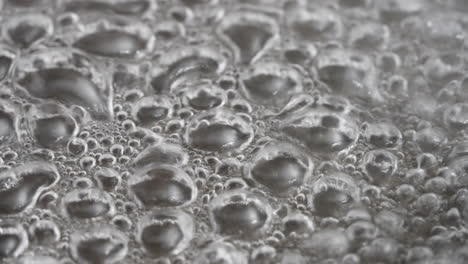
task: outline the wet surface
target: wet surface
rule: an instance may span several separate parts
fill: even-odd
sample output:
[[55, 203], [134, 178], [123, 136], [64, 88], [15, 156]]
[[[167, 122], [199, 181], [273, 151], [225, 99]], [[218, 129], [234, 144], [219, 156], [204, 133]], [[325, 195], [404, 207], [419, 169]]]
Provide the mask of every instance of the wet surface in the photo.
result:
[[274, 264], [339, 264], [462, 264], [467, 262], [468, 180], [468, 94], [466, 29], [468, 4], [462, 0], [333, 0], [329, 1], [273, 0], [112, 0], [0, 0], [0, 263], [15, 264], [56, 263]]

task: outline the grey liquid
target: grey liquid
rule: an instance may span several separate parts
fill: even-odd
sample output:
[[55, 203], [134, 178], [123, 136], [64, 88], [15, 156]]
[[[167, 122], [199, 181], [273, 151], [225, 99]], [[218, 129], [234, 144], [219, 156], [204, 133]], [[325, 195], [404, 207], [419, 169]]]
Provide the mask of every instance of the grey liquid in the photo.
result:
[[63, 263], [254, 264], [311, 264], [424, 263], [437, 264], [468, 263], [467, 225], [468, 217], [468, 91], [466, 35], [468, 4], [465, 0], [172, 0], [0, 0], [0, 263], [43, 264]]

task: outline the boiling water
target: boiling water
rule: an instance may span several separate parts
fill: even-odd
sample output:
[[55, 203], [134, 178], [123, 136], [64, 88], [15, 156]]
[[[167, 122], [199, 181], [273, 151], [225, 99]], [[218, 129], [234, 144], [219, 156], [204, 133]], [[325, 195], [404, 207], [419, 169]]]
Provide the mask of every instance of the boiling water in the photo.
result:
[[213, 264], [402, 263], [468, 263], [468, 179], [468, 90], [466, 36], [468, 4], [463, 0], [294, 0], [284, 1], [262, 0], [1, 0], [0, 21], [0, 263], [105, 263]]

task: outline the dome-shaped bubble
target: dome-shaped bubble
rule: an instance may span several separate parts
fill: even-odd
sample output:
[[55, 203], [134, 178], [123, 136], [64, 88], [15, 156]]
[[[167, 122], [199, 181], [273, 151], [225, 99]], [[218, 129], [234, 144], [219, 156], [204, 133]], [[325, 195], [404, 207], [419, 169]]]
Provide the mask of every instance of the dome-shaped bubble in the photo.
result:
[[443, 120], [447, 128], [448, 128], [454, 131], [465, 129], [468, 125], [468, 104], [464, 103], [458, 103], [450, 106], [446, 109], [443, 115]]
[[312, 221], [309, 217], [303, 214], [297, 213], [292, 213], [294, 214], [289, 214], [283, 219], [284, 231], [285, 234], [289, 234], [294, 233], [297, 235], [303, 235], [307, 236], [311, 234], [315, 229], [314, 223]]
[[383, 122], [381, 123], [366, 123], [361, 126], [362, 134], [367, 143], [377, 148], [394, 148], [402, 145], [403, 137], [399, 129], [392, 123]]
[[39, 220], [30, 226], [28, 232], [29, 230], [30, 239], [35, 242], [41, 244], [45, 244], [58, 242], [61, 236], [61, 234], [58, 226], [55, 222], [48, 220]]
[[87, 219], [112, 215], [114, 212], [114, 206], [112, 198], [106, 193], [101, 190], [97, 189], [77, 189], [66, 194], [62, 200], [62, 204], [61, 204], [64, 215], [72, 219]]
[[186, 127], [185, 140], [193, 148], [209, 152], [219, 152], [224, 153], [240, 151], [247, 147], [251, 141], [254, 135], [253, 130], [249, 123], [240, 116], [227, 109], [221, 108], [204, 112], [194, 117]]
[[333, 258], [341, 256], [347, 253], [350, 249], [350, 242], [345, 231], [340, 228], [335, 229], [333, 228], [325, 228], [315, 233], [309, 238], [308, 238], [302, 242], [301, 247], [305, 250], [311, 255], [314, 255], [322, 259], [327, 258]]
[[143, 206], [147, 208], [156, 207], [178, 207], [187, 205], [191, 203], [196, 199], [198, 191], [196, 186], [186, 172], [177, 167], [169, 165], [152, 165], [136, 172], [129, 181], [130, 188], [137, 201]]
[[363, 171], [369, 176], [374, 184], [380, 185], [390, 181], [392, 177], [398, 169], [398, 159], [395, 155], [390, 152], [386, 150], [371, 150], [364, 155], [362, 162]]
[[78, 134], [79, 128], [77, 123], [68, 110], [64, 107], [60, 105], [49, 103], [45, 104], [42, 104], [32, 108], [28, 113], [29, 129], [31, 136], [43, 147], [54, 149], [65, 146], [69, 143], [70, 140]]
[[215, 77], [225, 69], [227, 61], [216, 48], [209, 46], [195, 46], [193, 47], [175, 47], [163, 55], [155, 62], [152, 71], [151, 87], [156, 94], [171, 92], [172, 91], [181, 85], [197, 82], [202, 79]]
[[114, 169], [110, 168], [101, 168], [95, 172], [94, 177], [97, 182], [98, 187], [106, 191], [112, 191], [114, 190], [120, 185], [121, 181], [121, 177], [119, 173]]
[[209, 244], [203, 249], [194, 262], [196, 264], [210, 264], [214, 263], [233, 264], [248, 264], [248, 256], [247, 252], [241, 249], [226, 241], [216, 241]]
[[98, 0], [69, 0], [64, 3], [65, 10], [70, 12], [86, 14], [92, 13], [96, 13], [98, 15], [106, 14], [113, 15], [137, 16], [141, 16], [146, 13], [155, 9], [155, 4], [153, 1], [145, 0], [122, 0], [110, 2], [106, 1]]
[[356, 203], [360, 202], [359, 196], [360, 190], [354, 181], [355, 180], [348, 175], [340, 172], [336, 172], [319, 178], [314, 184], [313, 189], [312, 205], [315, 214], [324, 217], [332, 217], [339, 218], [345, 215], [348, 210]]
[[4, 258], [13, 257], [15, 258], [22, 254], [29, 246], [29, 239], [26, 231], [21, 224], [12, 224], [5, 222], [0, 224], [0, 260]]
[[359, 130], [355, 121], [352, 116], [338, 112], [332, 111], [324, 107], [305, 108], [301, 111], [293, 112], [282, 121], [281, 128], [286, 134], [298, 140], [312, 151], [319, 154], [329, 154], [348, 150], [354, 146], [359, 136]]
[[223, 18], [216, 30], [218, 36], [231, 50], [234, 56], [234, 60], [238, 63], [248, 64], [256, 61], [279, 40], [279, 27], [275, 20], [261, 13], [247, 12], [234, 12]]
[[56, 1], [44, 0], [5, 0], [1, 2], [0, 3], [0, 8], [2, 5], [4, 1], [5, 4], [4, 9], [11, 8], [9, 9], [14, 9], [18, 8], [23, 10], [32, 9], [36, 9], [34, 10], [41, 9], [45, 9], [49, 8], [52, 9], [55, 7]]
[[207, 80], [203, 80], [197, 83], [191, 83], [184, 85], [178, 86], [174, 92], [181, 95], [183, 104], [192, 108], [196, 110], [202, 111], [211, 109], [219, 107], [225, 104], [228, 100], [226, 92], [216, 85]]
[[378, 50], [382, 50], [386, 48], [388, 44], [390, 36], [390, 29], [385, 25], [380, 24], [376, 23], [365, 23], [354, 26], [349, 33], [348, 42], [350, 46], [359, 50], [366, 51]]
[[28, 255], [20, 258], [19, 257], [18, 264], [60, 264], [59, 260], [56, 259], [50, 256], [46, 256], [38, 255], [37, 254], [32, 256]]
[[464, 156], [468, 156], [468, 141], [462, 141], [453, 146], [446, 158], [447, 163], [448, 162], [452, 161], [457, 158], [463, 157]]
[[10, 103], [4, 100], [0, 100], [0, 142], [6, 142], [12, 139], [20, 140], [19, 129], [19, 125], [20, 115], [19, 110]]
[[65, 39], [73, 44], [72, 46], [87, 53], [103, 57], [117, 59], [139, 59], [146, 55], [153, 50], [154, 46], [155, 38], [148, 25], [134, 19], [119, 17], [107, 17], [104, 24], [99, 25], [99, 22], [90, 21], [84, 23], [84, 30], [77, 32], [65, 32]]
[[13, 214], [17, 214], [34, 207], [39, 195], [56, 184], [60, 177], [56, 167], [52, 164], [41, 162], [30, 162], [9, 170], [4, 171], [0, 175], [0, 215]]
[[276, 63], [268, 62], [257, 62], [247, 69], [243, 74], [241, 85], [242, 91], [248, 99], [266, 106], [274, 106], [283, 107], [289, 100], [293, 94], [302, 92], [302, 84], [298, 72], [292, 69]]
[[8, 79], [14, 68], [15, 61], [16, 59], [16, 55], [14, 51], [7, 47], [4, 47], [0, 45], [0, 83]]
[[4, 38], [10, 42], [15, 46], [19, 48], [24, 49], [28, 48], [46, 37], [52, 35], [53, 31], [53, 23], [50, 17], [46, 15], [38, 13], [31, 13], [29, 14], [17, 15], [13, 16], [6, 21], [2, 28], [2, 34]]
[[425, 7], [425, 0], [415, 0], [411, 1], [399, 0], [391, 0], [387, 1], [380, 1], [376, 4], [380, 14], [381, 19], [385, 22], [398, 22], [407, 17], [420, 13]]
[[128, 249], [128, 239], [126, 235], [111, 227], [107, 226], [93, 226], [82, 230], [77, 230], [71, 234], [70, 243], [70, 252], [72, 257], [77, 263], [92, 264], [102, 263], [104, 264], [117, 263], [126, 257]]
[[136, 102], [132, 109], [133, 115], [135, 119], [139, 123], [144, 126], [151, 126], [155, 123], [159, 121], [163, 120], [171, 116], [173, 107], [170, 98], [166, 97], [158, 96], [153, 96], [151, 97], [145, 97]]
[[272, 214], [270, 206], [261, 196], [246, 190], [232, 190], [224, 193], [216, 197], [210, 204], [210, 220], [216, 232], [226, 235], [243, 236], [248, 237], [261, 235], [269, 229], [272, 219]]
[[[16, 71], [16, 78], [18, 86], [34, 98], [43, 99], [43, 100], [52, 99], [56, 100], [67, 105], [79, 105], [91, 113], [94, 118], [101, 119], [110, 119], [112, 116], [111, 108], [112, 102], [110, 88], [104, 76], [85, 58], [64, 49], [53, 49], [37, 52], [18, 60], [17, 68], [21, 70]], [[46, 65], [38, 69], [36, 62], [41, 62]], [[78, 60], [80, 64], [74, 65]], [[63, 66], [64, 62], [67, 66]]]
[[167, 142], [160, 142], [147, 147], [141, 152], [138, 155], [133, 162], [134, 166], [138, 169], [148, 166], [168, 164], [166, 165], [185, 165], [188, 161], [188, 155], [185, 151], [180, 145]]
[[317, 8], [313, 9], [301, 8], [297, 8], [289, 11], [286, 17], [286, 22], [291, 30], [301, 39], [309, 41], [332, 40], [340, 38], [343, 34], [343, 25], [339, 15], [330, 9], [326, 8]]
[[251, 178], [267, 188], [275, 195], [284, 195], [297, 188], [300, 187], [310, 179], [314, 167], [313, 163], [306, 153], [297, 146], [284, 142], [271, 141], [267, 143], [258, 150], [250, 163], [245, 166], [245, 173], [247, 177]]
[[319, 79], [329, 87], [332, 92], [346, 96], [362, 100], [366, 102], [370, 101], [371, 102], [378, 103], [384, 101], [376, 85], [377, 75], [375, 67], [371, 59], [363, 53], [337, 48], [330, 48], [319, 54], [317, 58], [317, 64]]
[[171, 209], [168, 208], [150, 212], [138, 222], [137, 240], [144, 248], [149, 255], [154, 257], [158, 257], [170, 255], [175, 255], [180, 253], [186, 249], [194, 236], [194, 223], [192, 217], [183, 211]]
[[418, 144], [418, 145], [422, 151], [427, 152], [431, 152], [441, 147], [446, 143], [447, 143], [447, 138], [446, 131], [441, 128], [435, 127], [431, 127], [429, 128], [425, 128], [420, 130], [416, 132], [414, 139]]

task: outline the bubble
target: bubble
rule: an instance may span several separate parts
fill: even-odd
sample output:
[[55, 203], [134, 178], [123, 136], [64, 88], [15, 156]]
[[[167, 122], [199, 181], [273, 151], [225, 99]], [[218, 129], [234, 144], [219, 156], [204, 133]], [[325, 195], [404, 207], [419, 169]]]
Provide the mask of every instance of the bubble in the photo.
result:
[[89, 188], [87, 189], [80, 189], [72, 191], [66, 194], [62, 201], [63, 214], [71, 218], [80, 219], [86, 219], [99, 217], [103, 217], [114, 213], [114, 206], [111, 197], [106, 193], [98, 189]]
[[262, 263], [274, 261], [276, 254], [277, 253], [275, 248], [271, 246], [267, 245], [265, 245], [257, 248], [253, 250], [251, 255], [251, 259], [253, 263]]
[[208, 78], [212, 78], [216, 76], [224, 70], [226, 65], [226, 61], [224, 57], [222, 57], [218, 50], [208, 46], [202, 46], [198, 47], [188, 47], [171, 50], [163, 56], [161, 58], [157, 63], [157, 67], [153, 67], [151, 86], [156, 94], [166, 93], [175, 89], [182, 85], [191, 83]]
[[12, 104], [6, 101], [0, 100], [0, 142], [8, 141], [10, 139], [15, 138], [19, 138], [18, 131], [18, 116], [19, 114]]
[[337, 113], [321, 107], [314, 108], [297, 111], [293, 114], [292, 113], [282, 121], [281, 129], [288, 135], [298, 140], [315, 153], [321, 154], [327, 154], [335, 152], [345, 151], [353, 146], [358, 139], [359, 133], [355, 120], [351, 117], [341, 113]]
[[131, 34], [125, 32], [121, 32], [116, 30], [110, 30], [108, 31], [98, 32], [87, 35], [78, 40], [74, 45], [74, 46], [87, 52], [102, 56], [117, 57], [126, 58], [130, 57], [134, 57], [136, 53], [140, 50], [144, 48], [145, 43], [137, 37]]
[[39, 220], [31, 225], [29, 228], [29, 233], [32, 240], [40, 244], [46, 244], [58, 242], [60, 240], [61, 234], [59, 228], [56, 223], [48, 220]]
[[249, 144], [253, 137], [253, 131], [249, 124], [241, 116], [237, 115], [226, 109], [215, 109], [201, 113], [193, 118], [186, 128], [185, 139], [188, 144], [194, 148], [210, 152], [231, 152], [240, 151], [245, 148]]
[[0, 57], [0, 82], [6, 79], [10, 73], [12, 68], [14, 58], [13, 57], [6, 54], [1, 54]]
[[79, 127], [77, 123], [64, 107], [54, 104], [44, 104], [37, 107], [37, 110], [30, 111], [29, 116], [29, 130], [39, 144], [44, 147], [54, 149], [68, 144], [69, 140], [78, 134]]
[[369, 0], [340, 0], [339, 2], [341, 6], [347, 7], [350, 8], [356, 8], [365, 7], [369, 5], [373, 2]]
[[422, 151], [426, 152], [430, 152], [436, 150], [442, 146], [447, 142], [447, 138], [446, 134], [444, 130], [440, 128], [435, 128], [429, 127], [431, 128], [425, 128], [420, 130], [416, 132], [415, 139]]
[[111, 168], [102, 168], [95, 172], [94, 177], [98, 183], [98, 187], [106, 191], [114, 191], [121, 183], [121, 177], [117, 171]]
[[224, 17], [216, 30], [218, 36], [231, 50], [237, 63], [248, 64], [253, 63], [261, 57], [277, 40], [279, 36], [279, 28], [276, 22], [269, 17], [260, 13], [246, 12], [241, 13], [232, 13]]
[[344, 216], [350, 208], [355, 202], [359, 202], [359, 190], [354, 181], [349, 175], [340, 172], [336, 172], [317, 179], [313, 186], [313, 205], [315, 214], [325, 217], [329, 217], [329, 216], [337, 218]]
[[465, 128], [468, 123], [468, 104], [462, 103], [458, 103], [448, 107], [444, 113], [443, 120], [446, 126], [451, 129], [454, 130], [460, 130]]
[[313, 163], [306, 153], [296, 146], [289, 143], [272, 141], [264, 145], [255, 155], [251, 163], [245, 166], [245, 172], [246, 176], [250, 177], [262, 185], [266, 186], [275, 195], [282, 195], [303, 185], [311, 176], [314, 167]]
[[[81, 72], [75, 69], [69, 68], [65, 68], [58, 66], [51, 66], [50, 68], [36, 69], [24, 73], [18, 80], [18, 84], [28, 92], [31, 96], [42, 99], [54, 99], [59, 101], [68, 105], [78, 105], [83, 107], [92, 113], [93, 117], [103, 119], [109, 119], [111, 116], [109, 102], [105, 95], [105, 91], [95, 83], [93, 79], [85, 75]], [[40, 58], [50, 56], [62, 56], [60, 52], [57, 54], [53, 52], [49, 54], [45, 52], [33, 55]], [[20, 66], [27, 67], [28, 61], [20, 62]]]
[[192, 108], [196, 110], [207, 110], [219, 107], [225, 104], [227, 100], [226, 92], [216, 85], [206, 80], [194, 83], [182, 84], [177, 87], [176, 93], [181, 95], [183, 104]]
[[372, 241], [369, 245], [365, 246], [359, 250], [359, 254], [363, 259], [365, 261], [373, 262], [377, 262], [381, 261], [384, 262], [393, 261], [397, 259], [398, 253], [398, 242], [391, 238], [381, 237], [383, 238], [378, 238]]
[[425, 2], [420, 0], [415, 0], [410, 2], [402, 0], [390, 0], [392, 1], [379, 2], [377, 6], [380, 12], [381, 19], [387, 22], [397, 22], [402, 20], [407, 17], [418, 14], [423, 10], [425, 6]]
[[371, 145], [377, 148], [394, 148], [400, 146], [402, 143], [402, 135], [399, 129], [392, 124], [383, 122], [385, 123], [364, 123], [362, 126], [362, 134], [366, 141]]
[[0, 174], [0, 214], [4, 215], [9, 214], [17, 214], [34, 207], [37, 200], [41, 193], [55, 185], [58, 181], [60, 176], [55, 166], [51, 164], [43, 162], [31, 162], [5, 171]]
[[405, 232], [405, 228], [404, 226], [405, 222], [403, 217], [395, 212], [388, 210], [381, 210], [374, 218], [375, 224], [379, 226], [382, 230], [388, 232], [393, 235], [398, 235]]
[[199, 264], [219, 263], [232, 264], [236, 263], [241, 264], [248, 264], [248, 257], [246, 252], [242, 250], [237, 248], [231, 243], [223, 241], [215, 241], [206, 246], [201, 252], [197, 258], [194, 263]]
[[289, 100], [293, 94], [302, 92], [302, 86], [298, 73], [292, 69], [275, 63], [267, 62], [258, 62], [253, 65], [244, 73], [244, 77], [242, 77], [242, 90], [248, 99], [266, 106], [276, 106], [283, 107]]
[[361, 245], [367, 242], [368, 241], [370, 241], [376, 237], [378, 233], [378, 229], [375, 225], [370, 222], [366, 221], [357, 221], [348, 226], [346, 230], [348, 237], [353, 243], [353, 245]]
[[278, 263], [283, 264], [305, 264], [310, 262], [310, 259], [299, 252], [299, 250], [283, 250], [285, 251], [281, 253], [280, 262]]
[[20, 258], [18, 263], [21, 264], [59, 264], [60, 262], [56, 259], [52, 257], [48, 256], [36, 255], [32, 255], [34, 256], [25, 256]]
[[270, 223], [272, 220], [271, 209], [268, 204], [259, 196], [246, 190], [236, 190], [223, 193], [211, 201], [210, 206], [210, 216], [211, 222], [216, 232], [227, 235], [257, 236], [263, 234], [269, 227]]
[[147, 11], [152, 9], [151, 1], [143, 0], [132, 0], [120, 1], [112, 3], [109, 3], [101, 1], [96, 1], [90, 0], [84, 1], [80, 0], [76, 1], [69, 1], [65, 6], [65, 10], [77, 13], [82, 12], [93, 12], [114, 14], [134, 16], [143, 15]]
[[190, 177], [180, 168], [168, 165], [154, 165], [139, 171], [130, 179], [129, 184], [131, 189], [137, 201], [146, 207], [178, 207], [187, 205], [191, 203], [196, 199], [198, 191]]
[[73, 259], [79, 263], [87, 263], [91, 264], [100, 263], [115, 263], [124, 259], [127, 254], [128, 248], [128, 239], [124, 234], [117, 230], [108, 226], [93, 226], [84, 230], [78, 230], [72, 233], [70, 240], [70, 252]]
[[387, 26], [376, 23], [363, 23], [352, 28], [349, 34], [349, 39], [348, 41], [351, 46], [357, 49], [365, 51], [374, 50], [380, 50], [384, 49], [388, 44], [390, 36], [390, 30]]
[[345, 231], [341, 229], [334, 229], [329, 228], [316, 231], [311, 237], [304, 240], [301, 245], [303, 249], [307, 250], [308, 254], [315, 255], [321, 258], [330, 258], [344, 255], [349, 251], [350, 247], [350, 242], [347, 236]]
[[157, 122], [165, 119], [171, 116], [172, 112], [172, 105], [168, 98], [159, 96], [157, 97], [145, 97], [138, 101], [133, 108], [133, 115], [135, 119], [139, 121], [139, 123], [146, 126], [151, 125]]
[[186, 33], [185, 26], [180, 23], [174, 21], [168, 20], [167, 21], [163, 21], [158, 24], [155, 29], [156, 33], [155, 32], [157, 40], [158, 38], [163, 40], [168, 41], [175, 39], [180, 36], [185, 37]]
[[182, 252], [187, 248], [193, 237], [194, 233], [194, 226], [193, 219], [185, 212], [167, 208], [165, 209], [154, 211], [144, 216], [138, 223], [138, 230], [137, 241], [142, 244], [148, 254], [151, 256], [157, 257], [171, 255], [176, 255]]
[[434, 255], [434, 254], [430, 248], [425, 246], [415, 246], [409, 250], [407, 254], [406, 261], [415, 263], [419, 263], [418, 261], [422, 262], [427, 261], [429, 261], [429, 259], [433, 259]]
[[0, 223], [0, 259], [9, 257], [13, 257], [15, 258], [22, 254], [29, 246], [29, 241], [26, 230], [20, 224], [16, 224]]
[[415, 201], [413, 205], [416, 212], [423, 215], [430, 215], [437, 212], [440, 208], [442, 206], [441, 203], [441, 198], [435, 194], [433, 193], [425, 193], [418, 197], [416, 201]]
[[307, 236], [312, 233], [315, 229], [314, 223], [312, 221], [309, 217], [303, 214], [298, 213], [294, 213], [289, 215], [283, 219], [284, 233], [287, 234], [295, 233], [298, 235], [303, 235]]
[[290, 29], [301, 39], [309, 41], [317, 41], [321, 40], [323, 41], [337, 39], [343, 35], [343, 25], [339, 15], [334, 12], [330, 9], [324, 8], [317, 8], [310, 10], [303, 8], [297, 8], [290, 11], [287, 17], [287, 23]]
[[376, 86], [376, 70], [370, 58], [365, 55], [358, 52], [335, 48], [331, 48], [320, 53], [317, 59], [317, 64], [319, 79], [329, 87], [332, 92], [346, 96], [362, 100], [376, 103], [384, 101], [383, 100], [382, 96]]
[[379, 185], [389, 181], [395, 173], [398, 168], [398, 160], [396, 156], [390, 152], [385, 150], [371, 150], [364, 155], [362, 163], [363, 169], [366, 173], [372, 180], [374, 183]]
[[162, 142], [149, 146], [141, 152], [138, 155], [133, 162], [136, 168], [142, 168], [147, 166], [167, 164], [168, 165], [185, 165], [188, 161], [188, 156], [186, 152], [179, 145], [170, 143]]
[[32, 13], [34, 14], [16, 15], [7, 21], [6, 22], [3, 28], [3, 34], [4, 38], [8, 40], [13, 44], [18, 47], [24, 49], [28, 48], [39, 41], [47, 36], [50, 36], [53, 32], [53, 23], [51, 19], [46, 15], [37, 13]]

